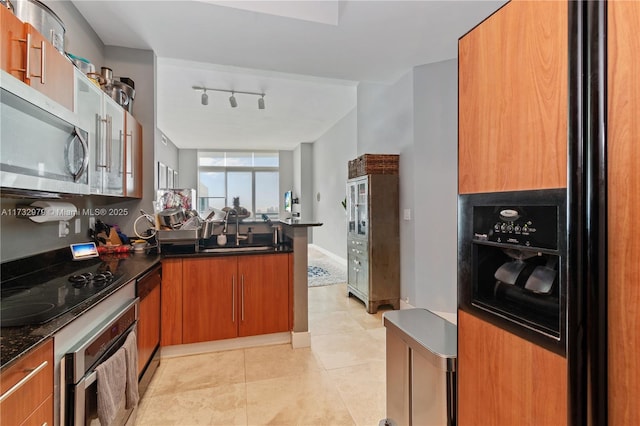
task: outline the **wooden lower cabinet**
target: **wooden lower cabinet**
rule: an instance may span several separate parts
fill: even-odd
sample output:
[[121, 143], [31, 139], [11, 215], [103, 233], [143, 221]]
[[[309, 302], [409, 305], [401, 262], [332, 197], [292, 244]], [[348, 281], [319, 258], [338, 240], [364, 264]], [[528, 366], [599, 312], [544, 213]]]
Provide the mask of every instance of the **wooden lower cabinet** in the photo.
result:
[[182, 303], [183, 289], [182, 282], [183, 260], [179, 258], [162, 259], [162, 287], [161, 310], [161, 346], [177, 345], [182, 343]]
[[[290, 255], [278, 254], [232, 256], [168, 259], [163, 261], [162, 337], [161, 342], [162, 346], [210, 341], [288, 331], [292, 314], [290, 299]], [[166, 288], [173, 295], [167, 297]]]
[[[49, 339], [2, 372], [0, 379], [0, 387], [2, 395], [2, 401], [0, 405], [0, 425], [53, 425], [53, 391], [54, 387], [53, 380], [53, 339]], [[22, 385], [18, 383], [29, 375], [31, 375]]]
[[566, 359], [465, 312], [459, 310], [458, 319], [458, 422], [459, 426], [478, 425], [503, 425], [558, 426], [567, 424], [567, 364]]
[[138, 359], [138, 374], [140, 375], [152, 356], [155, 349], [160, 342], [161, 295], [161, 269], [157, 268], [146, 275], [137, 283], [139, 301], [139, 311], [137, 333]]
[[237, 303], [237, 257], [220, 257], [216, 258], [205, 258], [183, 259], [183, 343], [191, 343], [223, 339], [237, 337], [236, 307]]

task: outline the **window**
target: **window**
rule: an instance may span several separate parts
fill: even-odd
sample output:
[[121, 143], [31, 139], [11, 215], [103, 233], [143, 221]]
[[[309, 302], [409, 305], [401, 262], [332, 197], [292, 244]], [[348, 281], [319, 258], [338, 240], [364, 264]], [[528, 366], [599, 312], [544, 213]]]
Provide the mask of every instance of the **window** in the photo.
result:
[[222, 209], [227, 206], [233, 206], [233, 199], [239, 197], [240, 206], [250, 211], [251, 217], [260, 219], [264, 213], [273, 218], [279, 217], [279, 157], [278, 152], [241, 152], [219, 151], [198, 151], [198, 210], [202, 215], [212, 208]]

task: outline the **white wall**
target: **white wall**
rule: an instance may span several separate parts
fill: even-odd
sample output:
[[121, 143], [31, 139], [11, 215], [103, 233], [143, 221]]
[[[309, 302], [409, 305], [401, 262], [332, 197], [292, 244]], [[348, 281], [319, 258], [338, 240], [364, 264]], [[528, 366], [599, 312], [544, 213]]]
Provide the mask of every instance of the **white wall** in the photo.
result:
[[[354, 108], [313, 144], [313, 183], [314, 221], [324, 223], [321, 227], [313, 228], [313, 242], [321, 247], [346, 260], [347, 256], [346, 219], [346, 212], [341, 203], [345, 198], [345, 190], [348, 174], [347, 167], [348, 161], [356, 157], [357, 131], [357, 110]], [[321, 200], [316, 199], [319, 193]]]

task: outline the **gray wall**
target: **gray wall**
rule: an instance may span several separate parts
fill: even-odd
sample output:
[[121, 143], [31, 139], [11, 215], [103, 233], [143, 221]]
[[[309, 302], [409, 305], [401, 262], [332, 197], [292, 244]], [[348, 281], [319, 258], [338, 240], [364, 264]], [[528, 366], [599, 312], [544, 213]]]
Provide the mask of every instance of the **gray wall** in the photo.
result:
[[[346, 212], [341, 203], [345, 198], [346, 181], [348, 176], [347, 169], [347, 162], [356, 157], [357, 133], [357, 110], [354, 108], [313, 144], [313, 183], [314, 221], [324, 223], [321, 227], [313, 228], [313, 243], [346, 260], [347, 255], [346, 248], [347, 243], [346, 232]], [[321, 200], [316, 199], [319, 193]]]
[[[409, 71], [397, 81], [390, 85], [362, 83], [358, 86], [358, 123], [357, 156], [367, 153], [376, 154], [400, 154], [399, 178], [400, 186], [400, 218], [401, 299], [415, 306], [420, 306], [416, 298], [416, 282], [414, 268], [417, 259], [414, 246], [415, 241], [414, 216], [415, 183], [414, 176], [414, 147], [413, 72]], [[403, 220], [404, 209], [410, 210], [412, 220]]]
[[415, 189], [414, 205], [415, 217], [415, 276], [421, 279], [416, 280], [414, 300], [416, 305], [430, 310], [454, 313], [457, 307], [457, 104], [457, 59], [445, 61], [414, 68], [414, 130], [415, 134], [414, 149], [416, 166], [414, 175]]
[[65, 50], [70, 53], [87, 59], [96, 66], [96, 72], [100, 72], [100, 68], [104, 66], [104, 45], [93, 29], [70, 1], [65, 0], [63, 1], [49, 1], [43, 2], [58, 15], [63, 22], [65, 27]]
[[[314, 147], [314, 194], [321, 191], [321, 200], [325, 199], [323, 192], [327, 192], [325, 180], [331, 178], [330, 174], [343, 174], [341, 186], [346, 180], [347, 161], [365, 153], [381, 153], [400, 154], [400, 182], [401, 298], [412, 305], [442, 312], [455, 313], [457, 305], [456, 281], [457, 207], [457, 60], [448, 61], [416, 67], [391, 85], [362, 83], [358, 87], [358, 103], [356, 117], [347, 116], [318, 140]], [[346, 258], [346, 232], [333, 223], [341, 219], [332, 218], [330, 224], [314, 230], [314, 243], [342, 257]], [[315, 220], [324, 221], [332, 216], [326, 213], [322, 201], [316, 204]], [[357, 141], [354, 145], [348, 141], [354, 137], [355, 130]], [[405, 210], [411, 215], [409, 220], [403, 219]]]
[[178, 183], [180, 188], [197, 188], [198, 183], [197, 168], [197, 149], [180, 149], [178, 152], [178, 162], [179, 164], [177, 169], [179, 173], [178, 177], [179, 181]]

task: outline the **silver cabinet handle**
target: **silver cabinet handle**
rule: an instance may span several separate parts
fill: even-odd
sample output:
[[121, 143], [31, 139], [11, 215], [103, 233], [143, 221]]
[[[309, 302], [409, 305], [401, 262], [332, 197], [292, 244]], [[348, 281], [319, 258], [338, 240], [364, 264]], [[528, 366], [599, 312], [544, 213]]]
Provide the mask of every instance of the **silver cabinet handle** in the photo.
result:
[[106, 130], [107, 136], [107, 141], [106, 139], [107, 144], [106, 149], [107, 147], [107, 172], [110, 173], [112, 165], [112, 149], [113, 145], [112, 136], [113, 129], [112, 126], [112, 118], [110, 115], [106, 115], [107, 131]]
[[29, 78], [28, 75], [30, 62], [29, 59], [29, 52], [30, 38], [31, 40], [30, 34], [27, 34], [26, 38], [25, 39], [21, 39], [17, 38], [12, 40], [12, 41], [20, 43], [25, 43], [26, 49], [26, 61], [25, 68], [21, 68], [11, 69], [11, 71], [25, 72], [25, 78]]
[[[131, 168], [130, 171], [127, 171], [126, 163], [125, 166], [125, 172], [126, 174], [130, 174], [132, 179], [134, 176], [134, 159], [133, 138], [133, 132], [129, 132], [131, 133], [125, 133], [125, 146], [129, 149], [126, 151], [130, 152], [130, 157], [129, 155]], [[126, 143], [127, 139], [128, 137], [129, 139], [129, 144]]]
[[31, 78], [30, 69], [30, 63], [31, 65], [30, 57], [31, 37], [31, 33], [27, 33], [26, 38], [26, 61], [25, 76], [26, 80]]
[[118, 142], [120, 147], [119, 154], [119, 176], [123, 174], [124, 153], [125, 143], [123, 135], [124, 137], [124, 132], [121, 130], [119, 130], [119, 138]]
[[241, 277], [241, 321], [245, 322], [244, 321], [245, 315], [244, 316], [245, 311], [244, 300], [244, 274], [242, 274]]
[[23, 386], [43, 369], [48, 365], [48, 361], [44, 361], [37, 367], [31, 370], [28, 375], [27, 375], [18, 382], [5, 393], [0, 397], [0, 402], [2, 402], [18, 390]]
[[236, 303], [235, 298], [236, 290], [235, 275], [233, 275], [232, 278], [232, 322], [235, 323], [235, 307]]
[[[101, 149], [100, 144], [102, 140], [102, 128], [101, 123], [107, 123], [107, 119], [102, 119], [100, 115], [96, 113], [96, 150], [98, 151], [96, 154], [96, 172], [101, 168], [107, 168], [108, 166], [106, 162], [106, 153]], [[99, 164], [98, 159], [99, 157], [103, 164]], [[104, 145], [106, 148], [106, 141]]]
[[45, 76], [46, 72], [45, 68], [46, 58], [46, 45], [44, 40], [42, 41], [41, 42], [41, 74], [40, 78], [41, 80], [41, 84], [45, 84]]
[[[46, 69], [45, 71], [46, 51], [46, 45], [44, 40], [41, 41], [40, 46], [31, 46], [30, 41], [30, 34], [27, 34], [28, 46], [33, 49], [39, 49], [41, 58], [41, 69], [40, 75], [30, 74], [30, 64], [28, 58], [27, 65], [27, 78], [34, 77], [39, 77], [41, 81], [41, 84], [45, 84], [45, 77]], [[29, 50], [27, 53], [29, 59]]]

